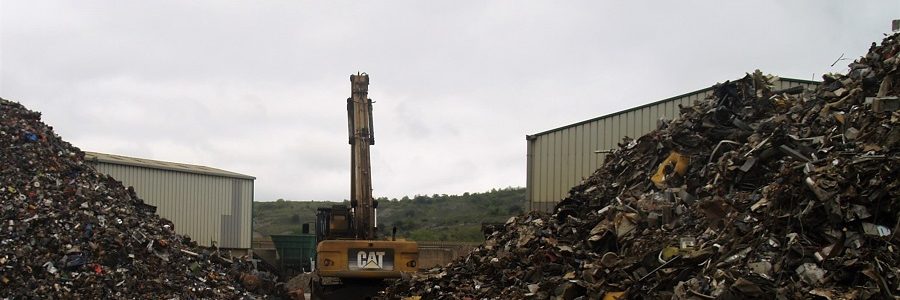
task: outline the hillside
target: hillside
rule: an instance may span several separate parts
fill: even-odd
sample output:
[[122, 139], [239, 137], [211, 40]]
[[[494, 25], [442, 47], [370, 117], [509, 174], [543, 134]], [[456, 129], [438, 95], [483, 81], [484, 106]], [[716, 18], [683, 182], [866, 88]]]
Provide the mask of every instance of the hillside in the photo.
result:
[[[508, 218], [520, 214], [526, 210], [525, 189], [512, 187], [480, 193], [465, 193], [461, 195], [420, 195], [398, 199], [379, 198], [378, 220], [382, 236], [388, 236], [393, 225], [398, 227], [398, 236], [421, 241], [482, 241], [483, 237], [480, 231], [481, 222], [505, 222]], [[254, 239], [274, 234], [296, 234], [301, 232], [302, 223], [310, 223], [310, 229], [313, 230], [316, 209], [346, 202], [315, 201], [292, 201], [281, 199], [271, 202], [254, 202]]]

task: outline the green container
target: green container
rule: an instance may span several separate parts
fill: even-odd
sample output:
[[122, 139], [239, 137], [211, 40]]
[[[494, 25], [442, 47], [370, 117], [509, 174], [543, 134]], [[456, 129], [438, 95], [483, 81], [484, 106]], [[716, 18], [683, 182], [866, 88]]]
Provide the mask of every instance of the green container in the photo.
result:
[[316, 236], [311, 234], [303, 234], [299, 235], [271, 235], [272, 240], [278, 253], [280, 268], [283, 270], [291, 269], [297, 271], [311, 271], [311, 261], [315, 261], [316, 255]]

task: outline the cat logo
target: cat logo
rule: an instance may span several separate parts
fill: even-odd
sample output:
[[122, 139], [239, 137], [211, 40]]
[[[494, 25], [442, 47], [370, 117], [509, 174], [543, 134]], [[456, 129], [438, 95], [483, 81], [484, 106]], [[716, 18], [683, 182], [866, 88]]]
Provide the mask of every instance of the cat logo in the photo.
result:
[[357, 264], [358, 268], [363, 269], [383, 269], [384, 258], [385, 252], [381, 251], [357, 251]]
[[394, 250], [392, 249], [378, 248], [380, 249], [370, 248], [358, 249], [348, 249], [347, 254], [348, 270], [388, 271], [393, 270], [394, 268]]

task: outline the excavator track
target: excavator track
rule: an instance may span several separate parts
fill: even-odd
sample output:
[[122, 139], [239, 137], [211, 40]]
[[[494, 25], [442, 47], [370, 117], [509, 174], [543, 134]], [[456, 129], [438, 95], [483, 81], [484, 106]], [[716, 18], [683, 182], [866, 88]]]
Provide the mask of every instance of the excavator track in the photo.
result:
[[317, 282], [312, 283], [311, 298], [315, 300], [333, 300], [356, 299], [378, 299], [378, 292], [383, 290], [387, 286], [388, 282], [384, 280], [358, 279], [344, 279], [341, 284], [333, 285], [322, 285]]

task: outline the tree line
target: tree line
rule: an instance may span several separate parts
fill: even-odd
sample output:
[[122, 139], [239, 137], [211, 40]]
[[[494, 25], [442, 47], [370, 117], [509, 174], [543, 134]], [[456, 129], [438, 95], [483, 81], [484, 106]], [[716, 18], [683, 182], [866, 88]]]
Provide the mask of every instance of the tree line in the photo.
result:
[[[392, 227], [397, 226], [399, 237], [422, 241], [470, 241], [475, 242], [483, 240], [480, 229], [482, 223], [492, 223], [505, 222], [508, 218], [523, 213], [527, 207], [525, 200], [525, 189], [520, 187], [509, 187], [477, 193], [464, 193], [460, 195], [439, 194], [406, 196], [401, 198], [393, 198], [379, 197], [375, 199], [379, 201], [378, 218], [380, 236], [389, 237]], [[259, 238], [274, 234], [300, 234], [303, 223], [310, 223], [310, 229], [314, 228], [316, 208], [339, 204], [350, 204], [347, 200], [339, 202], [321, 201], [292, 201], [279, 199], [271, 202], [254, 202], [253, 218], [254, 222], [254, 238]]]

